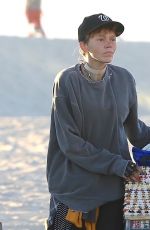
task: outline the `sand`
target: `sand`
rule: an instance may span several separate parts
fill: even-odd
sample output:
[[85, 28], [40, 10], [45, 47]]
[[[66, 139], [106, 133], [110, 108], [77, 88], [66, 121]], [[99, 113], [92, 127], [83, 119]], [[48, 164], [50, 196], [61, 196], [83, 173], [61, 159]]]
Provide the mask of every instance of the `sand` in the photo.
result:
[[15, 117], [17, 118], [9, 117], [0, 117], [0, 155], [1, 156], [0, 163], [0, 173], [1, 177], [0, 182], [0, 221], [2, 222], [4, 230], [40, 230], [44, 229], [44, 221], [48, 214], [48, 208], [49, 196], [46, 179], [46, 161], [49, 130], [49, 117]]

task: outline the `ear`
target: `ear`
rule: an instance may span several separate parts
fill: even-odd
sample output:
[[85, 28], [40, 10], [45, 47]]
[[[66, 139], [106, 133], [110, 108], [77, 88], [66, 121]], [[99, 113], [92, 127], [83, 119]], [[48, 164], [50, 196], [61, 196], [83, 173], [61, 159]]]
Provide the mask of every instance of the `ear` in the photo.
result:
[[88, 52], [88, 48], [87, 43], [83, 42], [81, 42], [79, 43], [81, 50], [84, 52], [82, 53], [87, 53]]

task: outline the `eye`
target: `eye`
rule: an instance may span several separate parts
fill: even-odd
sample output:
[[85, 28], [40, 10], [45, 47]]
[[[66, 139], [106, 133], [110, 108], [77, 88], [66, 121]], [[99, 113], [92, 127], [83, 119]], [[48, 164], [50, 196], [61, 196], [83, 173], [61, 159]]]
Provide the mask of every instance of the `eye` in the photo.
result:
[[98, 41], [102, 42], [103, 40], [104, 42], [104, 38], [98, 38]]
[[116, 37], [113, 37], [111, 40], [115, 42], [116, 41]]

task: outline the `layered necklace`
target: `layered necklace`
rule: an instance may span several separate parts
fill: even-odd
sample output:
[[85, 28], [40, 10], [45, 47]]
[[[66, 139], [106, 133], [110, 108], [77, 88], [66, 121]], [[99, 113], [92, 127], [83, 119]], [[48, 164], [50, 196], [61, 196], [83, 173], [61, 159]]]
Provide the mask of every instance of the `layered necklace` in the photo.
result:
[[105, 68], [103, 73], [102, 70], [94, 69], [89, 66], [88, 63], [86, 63], [82, 65], [82, 71], [85, 77], [88, 79], [93, 81], [93, 80], [95, 81], [102, 80], [103, 74], [104, 76]]

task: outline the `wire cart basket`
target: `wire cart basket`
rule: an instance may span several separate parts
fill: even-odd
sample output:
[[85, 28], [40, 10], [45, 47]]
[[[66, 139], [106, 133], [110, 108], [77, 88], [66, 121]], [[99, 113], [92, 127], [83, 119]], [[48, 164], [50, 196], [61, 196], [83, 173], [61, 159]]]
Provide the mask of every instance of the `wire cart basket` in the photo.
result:
[[143, 150], [133, 147], [132, 151], [133, 153], [133, 157], [136, 163], [141, 167], [142, 171], [140, 175], [140, 182], [126, 182], [125, 187], [124, 208], [125, 228], [125, 230], [146, 230], [144, 229], [150, 230], [150, 151]]

